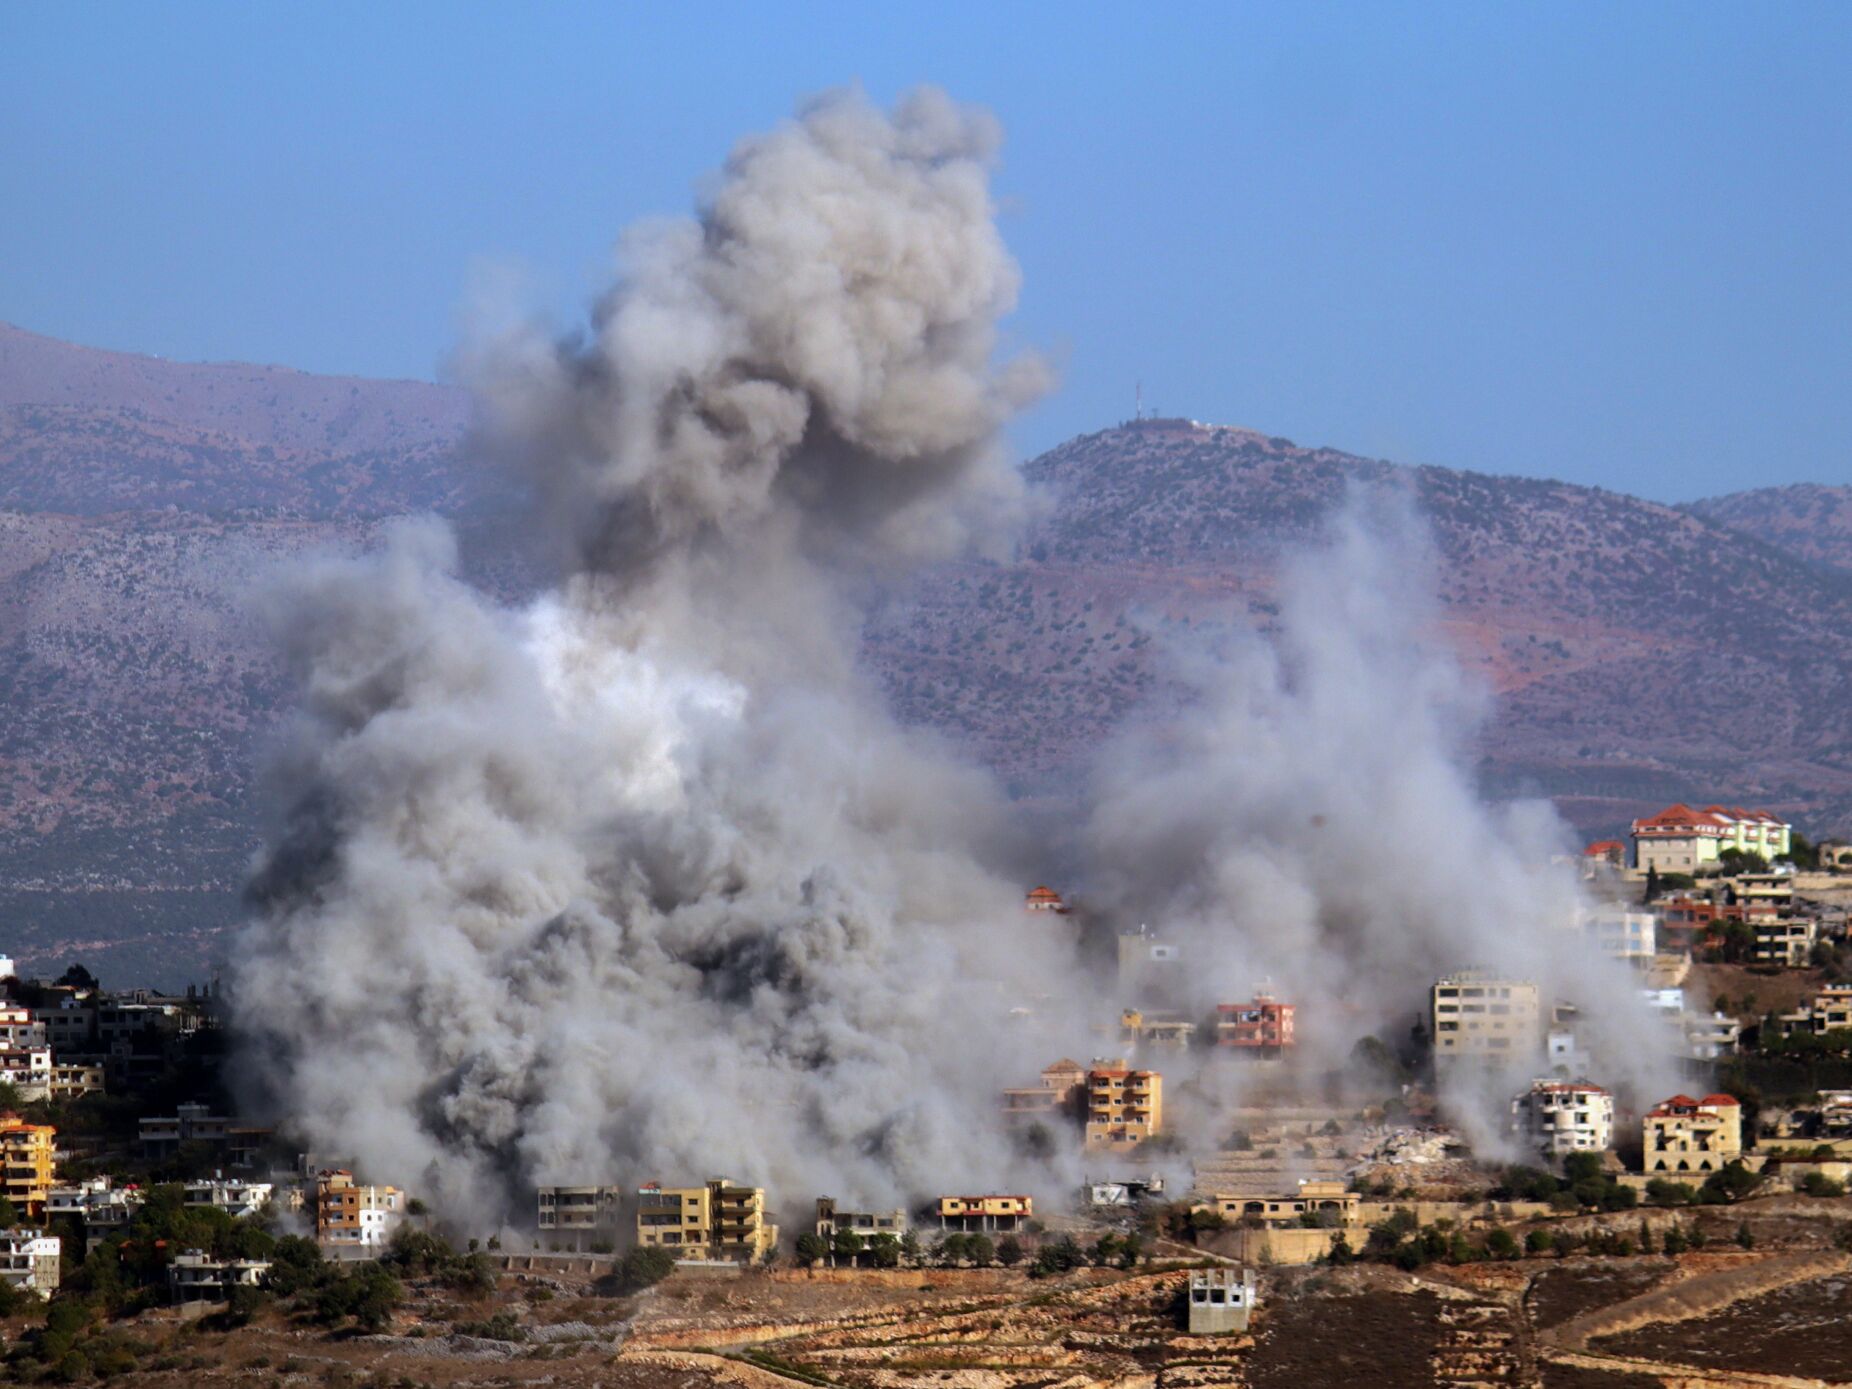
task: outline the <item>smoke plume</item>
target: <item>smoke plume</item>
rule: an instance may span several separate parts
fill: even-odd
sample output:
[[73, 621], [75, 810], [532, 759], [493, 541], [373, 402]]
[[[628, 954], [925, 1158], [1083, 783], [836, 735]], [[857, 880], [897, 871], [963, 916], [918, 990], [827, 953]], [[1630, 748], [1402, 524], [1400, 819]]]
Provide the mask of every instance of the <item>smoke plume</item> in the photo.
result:
[[274, 614], [306, 699], [276, 778], [292, 799], [289, 823], [253, 884], [260, 915], [243, 942], [236, 990], [252, 1075], [318, 1146], [410, 1183], [448, 1210], [514, 1214], [535, 1182], [691, 1181], [722, 1171], [800, 1201], [817, 1192], [887, 1204], [953, 1183], [1001, 1183], [1013, 1159], [991, 1120], [1003, 1078], [1047, 1059], [1033, 1025], [1008, 1026], [1011, 1006], [1062, 983], [1063, 952], [1023, 928], [1020, 885], [997, 870], [1012, 833], [993, 785], [923, 734], [897, 728], [854, 669], [859, 603], [908, 567], [1005, 536], [1023, 490], [994, 436], [1041, 380], [1034, 361], [994, 364], [997, 319], [1013, 306], [1018, 274], [995, 228], [986, 179], [998, 136], [989, 118], [922, 91], [886, 115], [855, 94], [828, 97], [735, 152], [696, 219], [652, 224], [624, 239], [622, 279], [598, 307], [588, 339], [562, 345], [532, 333], [487, 344], [469, 358], [496, 449], [531, 474], [563, 565], [558, 586], [525, 609], [501, 609], [458, 580], [452, 538], [435, 522], [403, 525], [377, 557], [328, 560], [287, 584]]

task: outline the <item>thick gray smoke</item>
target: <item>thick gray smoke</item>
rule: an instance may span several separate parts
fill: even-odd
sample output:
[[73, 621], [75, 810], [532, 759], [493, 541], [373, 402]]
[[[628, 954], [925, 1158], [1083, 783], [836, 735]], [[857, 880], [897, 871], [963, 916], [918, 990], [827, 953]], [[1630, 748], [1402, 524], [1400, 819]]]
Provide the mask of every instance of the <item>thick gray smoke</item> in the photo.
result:
[[994, 227], [986, 176], [997, 138], [990, 119], [923, 91], [886, 115], [855, 95], [832, 96], [736, 151], [697, 219], [656, 224], [626, 240], [624, 278], [598, 309], [590, 341], [563, 348], [533, 336], [488, 345], [471, 364], [500, 449], [531, 469], [567, 564], [558, 588], [522, 611], [500, 610], [455, 578], [452, 539], [436, 524], [405, 525], [377, 558], [330, 561], [288, 584], [276, 614], [307, 698], [280, 780], [294, 798], [291, 824], [255, 880], [261, 915], [243, 943], [236, 996], [256, 1075], [318, 1147], [354, 1154], [379, 1179], [403, 1178], [451, 1211], [514, 1214], [534, 1182], [696, 1181], [716, 1172], [766, 1183], [793, 1204], [821, 1192], [872, 1203], [1015, 1179], [994, 1115], [998, 1084], [1045, 1063], [1052, 1042], [1009, 1014], [1037, 994], [1072, 990], [1060, 941], [1025, 926], [1019, 883], [995, 871], [1012, 833], [988, 780], [888, 719], [853, 668], [858, 600], [913, 562], [966, 550], [1012, 519], [1022, 489], [994, 434], [1040, 379], [1034, 363], [993, 366], [997, 318], [1012, 307], [1018, 277]]
[[[1546, 1016], [1557, 1000], [1579, 1006], [1581, 1041], [1596, 1054], [1591, 1080], [1656, 1097], [1672, 1093], [1666, 1028], [1646, 1009], [1631, 971], [1594, 951], [1573, 924], [1586, 902], [1566, 828], [1544, 802], [1486, 803], [1469, 770], [1491, 701], [1445, 646], [1427, 530], [1397, 494], [1358, 492], [1333, 519], [1327, 541], [1289, 560], [1280, 576], [1277, 623], [1269, 634], [1243, 630], [1174, 654], [1186, 696], [1183, 712], [1130, 730], [1102, 761], [1087, 838], [1095, 890], [1116, 918], [1153, 921], [1185, 951], [1178, 1003], [1198, 1017], [1219, 1001], [1249, 998], [1261, 979], [1299, 1006], [1300, 1063], [1308, 1070], [1342, 1067], [1360, 1036], [1401, 1040], [1427, 1007], [1427, 990], [1439, 975], [1476, 968], [1538, 983]], [[1483, 1141], [1501, 1124], [1503, 1101], [1547, 1070], [1539, 1057], [1525, 1057], [1456, 1108]], [[1221, 1090], [1255, 1079], [1236, 1068], [1214, 1077]]]

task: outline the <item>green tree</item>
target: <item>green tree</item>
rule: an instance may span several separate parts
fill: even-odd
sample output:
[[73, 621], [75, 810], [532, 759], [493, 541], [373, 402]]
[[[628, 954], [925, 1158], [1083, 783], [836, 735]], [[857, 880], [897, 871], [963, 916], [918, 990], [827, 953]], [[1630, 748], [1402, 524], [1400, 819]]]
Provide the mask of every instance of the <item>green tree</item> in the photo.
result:
[[1526, 1233], [1525, 1248], [1529, 1254], [1545, 1254], [1551, 1252], [1555, 1245], [1555, 1241], [1551, 1232], [1547, 1229], [1535, 1228]]
[[1014, 1267], [1024, 1259], [1024, 1250], [1019, 1240], [1013, 1235], [1007, 1235], [997, 1243], [996, 1254], [998, 1261], [1007, 1267]]
[[996, 1253], [993, 1241], [986, 1234], [976, 1233], [969, 1237], [967, 1248], [968, 1255], [973, 1264], [980, 1268], [988, 1267], [995, 1261]]
[[1755, 1245], [1755, 1238], [1746, 1220], [1740, 1222], [1734, 1237], [1737, 1244], [1745, 1250], [1753, 1249]]
[[846, 1261], [852, 1265], [865, 1247], [864, 1239], [852, 1230], [846, 1229], [838, 1229], [834, 1236], [832, 1251], [837, 1259]]
[[869, 1240], [868, 1249], [872, 1264], [877, 1268], [892, 1269], [899, 1265], [901, 1257], [901, 1242], [892, 1234], [884, 1231], [876, 1234]]
[[1113, 1234], [1109, 1233], [1100, 1236], [1095, 1245], [1092, 1256], [1093, 1263], [1098, 1267], [1109, 1267], [1115, 1262], [1119, 1252], [1119, 1241]]
[[795, 1242], [795, 1251], [798, 1261], [806, 1266], [813, 1266], [827, 1257], [830, 1248], [823, 1238], [814, 1231], [807, 1230], [799, 1234]]
[[1801, 1189], [1804, 1194], [1814, 1197], [1843, 1197], [1847, 1191], [1844, 1185], [1820, 1172], [1810, 1172], [1803, 1178]]
[[1497, 1260], [1508, 1260], [1518, 1257], [1519, 1247], [1513, 1235], [1506, 1229], [1499, 1227], [1492, 1230], [1486, 1239], [1486, 1252], [1490, 1258]]

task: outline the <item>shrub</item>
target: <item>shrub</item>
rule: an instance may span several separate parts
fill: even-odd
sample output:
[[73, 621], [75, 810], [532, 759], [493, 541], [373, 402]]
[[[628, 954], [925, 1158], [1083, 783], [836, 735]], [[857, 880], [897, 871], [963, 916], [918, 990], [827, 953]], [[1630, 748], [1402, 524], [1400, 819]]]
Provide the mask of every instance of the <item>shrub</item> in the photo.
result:
[[998, 1261], [1007, 1267], [1013, 1267], [1021, 1262], [1025, 1256], [1023, 1247], [1018, 1239], [1012, 1235], [1007, 1235], [997, 1244], [996, 1253]]
[[1545, 1229], [1533, 1229], [1526, 1234], [1525, 1245], [1526, 1251], [1531, 1254], [1544, 1254], [1550, 1252], [1555, 1246], [1555, 1240], [1551, 1232]]
[[1647, 1183], [1646, 1190], [1648, 1201], [1657, 1206], [1673, 1206], [1690, 1205], [1696, 1198], [1698, 1190], [1689, 1184], [1655, 1177]]
[[1846, 1189], [1843, 1184], [1828, 1177], [1823, 1172], [1808, 1172], [1802, 1181], [1801, 1189], [1804, 1194], [1814, 1197], [1840, 1197], [1845, 1195]]
[[1510, 1232], [1502, 1228], [1495, 1228], [1488, 1236], [1486, 1242], [1486, 1252], [1489, 1257], [1500, 1260], [1516, 1258], [1519, 1253], [1519, 1246]]

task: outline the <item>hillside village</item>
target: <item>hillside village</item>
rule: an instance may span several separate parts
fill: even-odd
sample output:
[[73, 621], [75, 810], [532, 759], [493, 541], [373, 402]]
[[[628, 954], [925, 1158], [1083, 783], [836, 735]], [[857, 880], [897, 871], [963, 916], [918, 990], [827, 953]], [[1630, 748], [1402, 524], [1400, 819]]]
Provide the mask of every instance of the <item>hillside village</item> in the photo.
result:
[[[1468, 963], [1433, 982], [1408, 1034], [1358, 1039], [1341, 1073], [1309, 1074], [1297, 1060], [1327, 1024], [1317, 1005], [1261, 986], [1194, 1019], [1161, 1005], [1189, 954], [1150, 925], [1119, 929], [1111, 966], [1122, 1007], [1116, 1027], [1075, 1033], [1076, 1053], [998, 1087], [991, 1111], [1043, 1184], [999, 1186], [975, 1170], [959, 1185], [880, 1209], [698, 1172], [585, 1172], [582, 1183], [529, 1189], [525, 1215], [475, 1224], [427, 1209], [417, 1172], [359, 1170], [347, 1156], [305, 1151], [296, 1134], [234, 1113], [225, 1090], [221, 994], [212, 984], [176, 994], [105, 987], [77, 963], [55, 979], [23, 978], [0, 960], [0, 1288], [10, 1374], [22, 1381], [200, 1365], [259, 1326], [304, 1352], [399, 1364], [405, 1354], [607, 1365], [707, 1343], [687, 1322], [692, 1295], [720, 1340], [730, 1308], [776, 1304], [801, 1284], [816, 1298], [903, 1297], [966, 1285], [1006, 1320], [1053, 1288], [1082, 1321], [1113, 1286], [1130, 1299], [1120, 1331], [1153, 1363], [1252, 1364], [1307, 1296], [1412, 1296], [1425, 1276], [1469, 1300], [1613, 1267], [1628, 1301], [1682, 1278], [1715, 1289], [1666, 1325], [1695, 1327], [1762, 1299], [1824, 1296], [1852, 1263], [1852, 1013], [1852, 844], [1814, 842], [1766, 810], [1676, 804], [1635, 821], [1627, 838], [1591, 842], [1576, 865], [1591, 904], [1563, 926], [1563, 945], [1626, 969], [1687, 1086], [1669, 1094], [1631, 1094], [1604, 1074], [1575, 1001]], [[725, 1378], [742, 1364], [809, 1382], [912, 1383], [860, 1373], [894, 1358], [879, 1334], [862, 1360], [794, 1325], [787, 1349], [690, 1363]], [[1024, 929], [1071, 931], [1083, 907], [1044, 884], [1025, 893]], [[1489, 1117], [1468, 1081], [1522, 1075]], [[1615, 1359], [1584, 1337], [1561, 1355]], [[555, 1298], [576, 1308], [569, 1333], [551, 1319]], [[1554, 1361], [1534, 1346], [1520, 1356], [1533, 1374]], [[1179, 1136], [1212, 1129], [1223, 1136], [1208, 1149]], [[1490, 1364], [1519, 1353], [1493, 1336]], [[1078, 1186], [1052, 1177], [1079, 1163]]]

